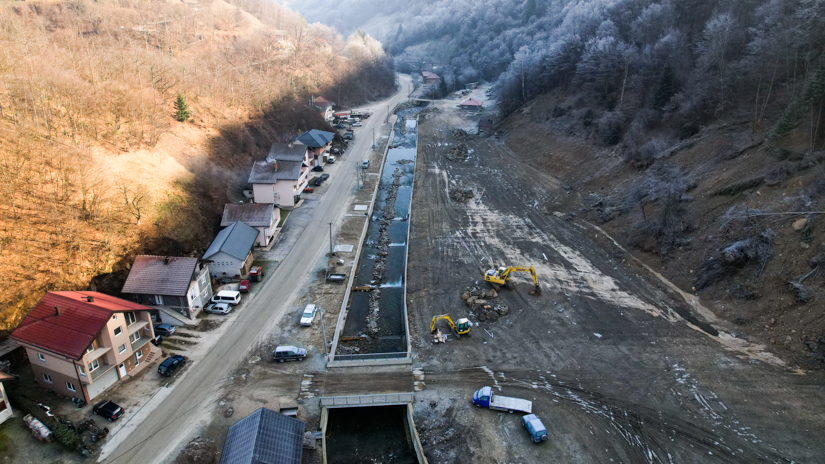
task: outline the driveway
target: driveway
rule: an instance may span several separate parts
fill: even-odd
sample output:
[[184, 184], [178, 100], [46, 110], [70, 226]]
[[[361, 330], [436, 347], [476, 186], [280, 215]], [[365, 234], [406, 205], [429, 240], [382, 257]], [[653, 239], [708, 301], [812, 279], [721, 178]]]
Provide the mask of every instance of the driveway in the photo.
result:
[[401, 90], [388, 100], [364, 108], [373, 114], [358, 131], [347, 157], [329, 168], [328, 191], [318, 200], [308, 227], [304, 229], [291, 249], [274, 272], [265, 280], [259, 294], [237, 318], [210, 350], [201, 359], [193, 359], [188, 372], [173, 386], [156, 395], [130, 423], [104, 445], [100, 457], [101, 462], [140, 463], [172, 462], [182, 444], [195, 437], [202, 425], [208, 421], [209, 415], [231, 371], [254, 346], [265, 341], [291, 305], [292, 301], [313, 277], [312, 271], [323, 266], [328, 245], [329, 233], [328, 223], [332, 222], [335, 228], [339, 227], [344, 217], [347, 198], [356, 188], [355, 164], [371, 151], [372, 138], [367, 136], [374, 128], [384, 124], [388, 109], [406, 100], [410, 81], [409, 76], [399, 76]]

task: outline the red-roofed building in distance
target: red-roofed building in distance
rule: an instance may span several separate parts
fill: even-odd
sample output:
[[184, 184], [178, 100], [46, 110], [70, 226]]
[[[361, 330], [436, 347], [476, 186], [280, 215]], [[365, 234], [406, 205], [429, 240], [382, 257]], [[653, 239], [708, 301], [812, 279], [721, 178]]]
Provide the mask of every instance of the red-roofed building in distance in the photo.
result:
[[160, 354], [160, 350], [149, 342], [154, 336], [149, 307], [100, 293], [87, 291], [62, 291], [58, 292], [47, 292], [28, 314], [11, 336], [26, 349], [37, 383], [60, 394], [89, 402], [124, 377], [135, 374], [149, 364], [152, 359]]
[[442, 79], [437, 74], [427, 71], [422, 71], [422, 76], [424, 85], [438, 85]]
[[480, 109], [484, 103], [480, 101], [473, 98], [470, 98], [465, 100], [460, 103], [460, 107], [463, 109]]
[[314, 107], [318, 109], [322, 117], [327, 121], [332, 121], [333, 117], [334, 117], [332, 108], [335, 104], [320, 96], [312, 101]]

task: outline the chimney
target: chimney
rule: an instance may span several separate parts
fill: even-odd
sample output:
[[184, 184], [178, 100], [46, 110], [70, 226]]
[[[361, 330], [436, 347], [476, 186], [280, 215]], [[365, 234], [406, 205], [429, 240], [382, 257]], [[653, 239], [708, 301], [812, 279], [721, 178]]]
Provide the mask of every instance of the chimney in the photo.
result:
[[92, 296], [87, 296], [86, 298], [87, 302], [92, 303], [90, 302], [94, 302], [94, 297]]
[[60, 311], [58, 306], [56, 304], [54, 307], [55, 312], [55, 316], [59, 316], [60, 315]]
[[165, 257], [164, 258], [164, 265], [168, 265], [170, 260], [170, 258], [171, 257], [167, 256]]

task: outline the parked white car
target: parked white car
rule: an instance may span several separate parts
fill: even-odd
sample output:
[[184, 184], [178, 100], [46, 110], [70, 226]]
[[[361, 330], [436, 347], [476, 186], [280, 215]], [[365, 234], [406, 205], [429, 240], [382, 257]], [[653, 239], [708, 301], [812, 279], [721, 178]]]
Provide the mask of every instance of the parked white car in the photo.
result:
[[360, 122], [356, 122], [352, 123], [352, 126], [355, 127], [361, 127], [362, 125], [362, 123]]
[[336, 159], [336, 157], [334, 156], [329, 156], [328, 159], [327, 163], [331, 164], [335, 163]]
[[226, 315], [231, 312], [233, 307], [227, 303], [214, 303], [207, 306], [204, 310], [209, 313], [215, 314]]
[[311, 326], [315, 318], [317, 311], [317, 306], [314, 304], [308, 304], [305, 308], [300, 321], [300, 326]]

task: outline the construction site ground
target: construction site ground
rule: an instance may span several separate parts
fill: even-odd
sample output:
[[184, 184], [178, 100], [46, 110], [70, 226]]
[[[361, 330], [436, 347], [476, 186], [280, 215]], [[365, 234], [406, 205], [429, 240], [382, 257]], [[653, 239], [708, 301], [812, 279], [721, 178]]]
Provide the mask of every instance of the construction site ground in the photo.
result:
[[[821, 432], [825, 396], [821, 371], [804, 372], [743, 339], [690, 295], [685, 295], [643, 266], [602, 232], [585, 222], [538, 208], [548, 197], [566, 194], [561, 182], [550, 174], [530, 167], [495, 137], [455, 135], [455, 128], [470, 129], [477, 119], [444, 100], [421, 114], [419, 129], [419, 150], [413, 202], [408, 275], [408, 298], [415, 368], [422, 372], [423, 390], [417, 392], [414, 417], [429, 463], [605, 462], [818, 462], [825, 453]], [[516, 290], [505, 290], [491, 303], [508, 305], [510, 313], [482, 323], [460, 297], [466, 287], [491, 288], [481, 278], [486, 268], [535, 264], [543, 291], [540, 297], [531, 296], [529, 274], [515, 274]], [[472, 407], [472, 392], [488, 384], [498, 393], [533, 400], [533, 409], [548, 429], [549, 441], [534, 446], [521, 424], [521, 416]], [[449, 334], [447, 343], [433, 344], [429, 329], [432, 316], [468, 317], [475, 325], [470, 336], [457, 340], [444, 325], [441, 330]], [[446, 156], [461, 142], [467, 145], [467, 161], [449, 161]], [[472, 189], [472, 198], [452, 199], [455, 188]]]

